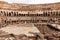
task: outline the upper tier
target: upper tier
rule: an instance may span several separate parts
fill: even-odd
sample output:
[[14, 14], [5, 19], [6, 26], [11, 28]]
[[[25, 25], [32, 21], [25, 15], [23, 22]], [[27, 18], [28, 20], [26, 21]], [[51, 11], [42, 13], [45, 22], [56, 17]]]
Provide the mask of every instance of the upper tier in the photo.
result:
[[31, 11], [42, 10], [42, 11], [49, 10], [59, 10], [60, 8], [60, 3], [56, 3], [46, 4], [22, 4], [12, 3], [12, 4], [5, 2], [0, 1], [0, 9], [7, 9], [11, 10], [15, 10], [19, 11], [17, 10], [21, 11], [19, 10], [26, 11]]

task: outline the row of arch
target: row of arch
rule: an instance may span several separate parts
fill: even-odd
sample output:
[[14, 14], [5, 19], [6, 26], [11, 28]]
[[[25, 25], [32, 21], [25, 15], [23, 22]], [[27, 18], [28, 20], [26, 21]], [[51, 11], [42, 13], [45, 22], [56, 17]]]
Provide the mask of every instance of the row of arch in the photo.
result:
[[0, 11], [0, 16], [42, 16], [42, 14], [37, 14], [39, 13], [33, 14], [31, 12], [31, 15], [28, 11], [28, 14], [23, 14], [18, 12], [14, 12], [13, 11], [11, 12], [10, 12], [6, 11], [8, 12], [2, 11]]
[[54, 23], [60, 21], [58, 20], [54, 20], [51, 18], [52, 19], [43, 20], [45, 19], [41, 20], [38, 20], [40, 19], [34, 20], [35, 19], [31, 20], [26, 20], [28, 19], [24, 20], [18, 20], [20, 19], [16, 20], [10, 20], [12, 19], [8, 20], [4, 20], [5, 23], [22, 23], [20, 22], [26, 23], [24, 22], [29, 23]]
[[29, 23], [38, 23], [40, 21], [38, 20], [11, 20], [13, 21], [8, 20], [10, 21], [4, 20], [5, 23], [20, 23], [18, 22], [22, 23], [20, 22], [26, 23], [24, 22]]
[[43, 12], [44, 16], [60, 16], [60, 11], [58, 12]]
[[28, 14], [24, 14], [17, 12], [10, 11], [12, 12], [4, 11], [0, 11], [0, 17], [1, 15], [4, 16], [60, 16], [60, 12], [43, 12], [42, 14], [38, 13], [35, 14], [31, 13], [28, 12]]

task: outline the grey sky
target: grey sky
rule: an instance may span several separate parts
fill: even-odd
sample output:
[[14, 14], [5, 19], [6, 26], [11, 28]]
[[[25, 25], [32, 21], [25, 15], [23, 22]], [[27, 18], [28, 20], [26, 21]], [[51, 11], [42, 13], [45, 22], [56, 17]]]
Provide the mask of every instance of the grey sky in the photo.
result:
[[[28, 4], [26, 3], [31, 4], [39, 4], [50, 3], [60, 2], [60, 0], [3, 0], [4, 1], [11, 3], [25, 3]], [[1, 2], [2, 0], [0, 0]]]

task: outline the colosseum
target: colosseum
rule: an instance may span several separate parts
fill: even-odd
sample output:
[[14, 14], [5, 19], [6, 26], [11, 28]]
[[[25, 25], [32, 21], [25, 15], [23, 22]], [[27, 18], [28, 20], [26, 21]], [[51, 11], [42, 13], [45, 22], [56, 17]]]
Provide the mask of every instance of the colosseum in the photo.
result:
[[60, 40], [60, 3], [56, 3], [46, 4], [19, 4], [13, 3], [11, 4], [6, 2], [0, 1], [0, 40]]

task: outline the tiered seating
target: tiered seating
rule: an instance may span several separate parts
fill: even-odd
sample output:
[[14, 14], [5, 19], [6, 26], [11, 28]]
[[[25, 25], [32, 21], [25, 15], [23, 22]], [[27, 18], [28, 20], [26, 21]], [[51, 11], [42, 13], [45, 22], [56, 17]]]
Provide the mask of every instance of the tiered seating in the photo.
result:
[[59, 32], [51, 28], [46, 25], [36, 24], [38, 25], [34, 25], [41, 31], [39, 32], [46, 34], [44, 33], [49, 34], [53, 35], [51, 34], [55, 33]]

